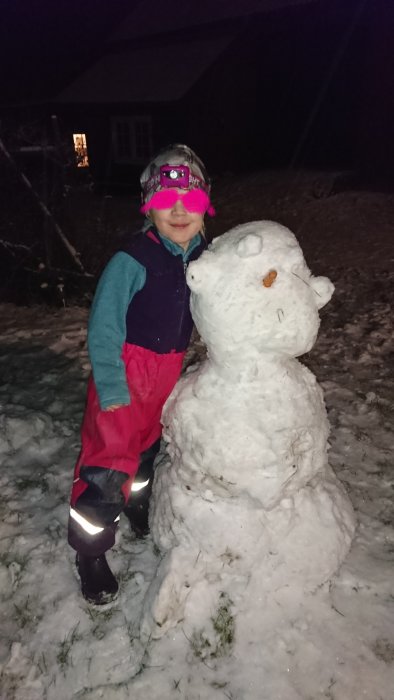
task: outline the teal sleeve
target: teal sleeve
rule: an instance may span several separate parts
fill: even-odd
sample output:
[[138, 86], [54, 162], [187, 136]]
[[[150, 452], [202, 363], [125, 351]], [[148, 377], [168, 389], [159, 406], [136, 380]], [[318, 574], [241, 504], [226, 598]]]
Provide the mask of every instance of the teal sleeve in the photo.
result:
[[88, 348], [94, 380], [98, 394], [101, 409], [118, 404], [130, 404], [131, 399], [127, 383], [125, 368], [121, 355], [126, 336], [126, 316], [128, 307], [134, 295], [143, 288], [146, 278], [145, 268], [127, 253], [118, 251], [110, 261], [104, 270], [99, 281], [93, 301], [88, 326]]

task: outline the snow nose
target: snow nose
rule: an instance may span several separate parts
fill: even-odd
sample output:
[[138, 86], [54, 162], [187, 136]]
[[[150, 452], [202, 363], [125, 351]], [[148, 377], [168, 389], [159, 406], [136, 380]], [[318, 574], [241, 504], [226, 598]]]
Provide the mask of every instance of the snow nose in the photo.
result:
[[263, 286], [267, 288], [272, 286], [277, 276], [277, 271], [275, 270], [270, 270], [265, 276], [262, 281]]

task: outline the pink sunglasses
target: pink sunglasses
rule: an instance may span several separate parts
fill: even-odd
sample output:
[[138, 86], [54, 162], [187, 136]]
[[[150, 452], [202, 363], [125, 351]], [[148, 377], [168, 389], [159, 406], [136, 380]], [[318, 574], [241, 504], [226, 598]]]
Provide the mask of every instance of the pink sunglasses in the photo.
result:
[[188, 190], [185, 194], [180, 193], [172, 189], [164, 189], [155, 193], [150, 200], [141, 207], [140, 211], [145, 214], [151, 209], [172, 209], [178, 200], [182, 201], [183, 205], [188, 212], [202, 214], [206, 212], [211, 216], [215, 216], [215, 210], [211, 203], [208, 195], [203, 190], [199, 189]]

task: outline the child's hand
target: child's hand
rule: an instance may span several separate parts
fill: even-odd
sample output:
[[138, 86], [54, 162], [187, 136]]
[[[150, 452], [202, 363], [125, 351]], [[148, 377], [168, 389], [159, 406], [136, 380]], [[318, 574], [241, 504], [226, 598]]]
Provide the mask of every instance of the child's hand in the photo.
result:
[[123, 406], [128, 405], [126, 404], [116, 404], [108, 406], [104, 410], [104, 412], [112, 412], [118, 409]]

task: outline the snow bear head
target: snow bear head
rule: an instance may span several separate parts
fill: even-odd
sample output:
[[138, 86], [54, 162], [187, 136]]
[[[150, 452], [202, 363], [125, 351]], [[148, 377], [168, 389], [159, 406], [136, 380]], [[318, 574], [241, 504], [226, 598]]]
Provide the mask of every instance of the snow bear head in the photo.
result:
[[305, 262], [300, 246], [291, 231], [277, 223], [269, 221], [256, 221], [235, 227], [214, 241], [198, 260], [188, 265], [187, 282], [191, 290], [191, 308], [196, 327], [207, 346], [211, 358], [221, 362], [231, 362], [231, 358], [245, 359], [265, 353], [295, 357], [309, 351], [315, 341], [319, 326], [318, 310], [330, 300], [335, 286], [325, 277], [313, 277]]

